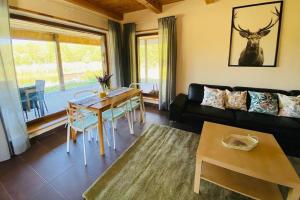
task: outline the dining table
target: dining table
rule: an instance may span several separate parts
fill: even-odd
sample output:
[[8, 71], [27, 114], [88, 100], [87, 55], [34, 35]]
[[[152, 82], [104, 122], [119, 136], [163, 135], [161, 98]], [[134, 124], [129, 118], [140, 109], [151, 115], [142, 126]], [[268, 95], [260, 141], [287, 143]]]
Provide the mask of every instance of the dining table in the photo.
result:
[[[145, 109], [143, 99], [142, 90], [135, 88], [129, 88], [123, 87], [111, 91], [106, 97], [101, 98], [98, 94], [85, 96], [78, 99], [73, 99], [68, 102], [68, 106], [69, 108], [74, 107], [87, 110], [93, 112], [97, 115], [98, 119], [98, 132], [100, 145], [100, 155], [104, 155], [105, 154], [104, 143], [103, 132], [103, 128], [102, 113], [107, 110], [110, 109], [114, 102], [124, 102], [131, 99], [132, 98], [136, 97], [140, 98], [140, 109], [144, 110]], [[76, 134], [72, 129], [71, 131], [71, 137], [74, 143], [76, 142], [76, 138], [77, 138]], [[144, 116], [141, 111], [140, 114], [140, 121], [144, 123]]]

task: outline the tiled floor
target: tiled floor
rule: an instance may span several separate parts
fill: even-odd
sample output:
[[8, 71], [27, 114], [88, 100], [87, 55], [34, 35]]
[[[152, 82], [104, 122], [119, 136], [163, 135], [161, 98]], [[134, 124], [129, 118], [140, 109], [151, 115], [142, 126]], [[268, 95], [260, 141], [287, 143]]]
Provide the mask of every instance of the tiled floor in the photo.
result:
[[[146, 117], [146, 124], [135, 123], [135, 135], [130, 135], [128, 125], [126, 120], [121, 120], [118, 124], [118, 131], [116, 139], [117, 145], [117, 150], [110, 149], [105, 142], [105, 156], [100, 156], [99, 151], [99, 144], [94, 141], [87, 144], [87, 167], [84, 167], [82, 141], [80, 135], [76, 144], [71, 143], [70, 150], [70, 154], [66, 154], [66, 130], [62, 128], [55, 130], [53, 133], [38, 139], [33, 142], [32, 146], [27, 152], [8, 161], [0, 163], [0, 200], [13, 199], [48, 200], [72, 199], [70, 200], [82, 199], [81, 195], [122, 153], [131, 145], [142, 132], [148, 126], [152, 123], [169, 124], [167, 112], [161, 112], [156, 109], [148, 107]], [[176, 124], [177, 128], [189, 129], [191, 128]]]

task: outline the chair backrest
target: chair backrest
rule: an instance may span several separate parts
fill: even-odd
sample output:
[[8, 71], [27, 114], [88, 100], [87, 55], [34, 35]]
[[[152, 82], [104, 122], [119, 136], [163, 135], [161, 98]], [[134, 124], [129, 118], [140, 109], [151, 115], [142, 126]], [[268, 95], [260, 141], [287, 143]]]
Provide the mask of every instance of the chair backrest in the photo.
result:
[[44, 92], [45, 88], [45, 80], [36, 80], [35, 83], [36, 88], [36, 92]]
[[111, 109], [113, 108], [125, 106], [127, 102], [127, 101], [131, 99], [131, 97], [127, 96], [129, 97], [116, 98], [112, 99], [111, 102]]
[[136, 88], [140, 87], [141, 83], [131, 83], [129, 86], [129, 88]]
[[69, 104], [66, 110], [68, 118], [68, 121], [72, 126], [73, 122], [78, 121], [84, 119], [85, 116], [84, 115], [82, 112], [80, 107], [73, 104]]
[[86, 95], [91, 94], [95, 94], [98, 92], [94, 90], [81, 90], [83, 91], [76, 92], [73, 96], [74, 100], [75, 99], [82, 97], [80, 96], [84, 94]]

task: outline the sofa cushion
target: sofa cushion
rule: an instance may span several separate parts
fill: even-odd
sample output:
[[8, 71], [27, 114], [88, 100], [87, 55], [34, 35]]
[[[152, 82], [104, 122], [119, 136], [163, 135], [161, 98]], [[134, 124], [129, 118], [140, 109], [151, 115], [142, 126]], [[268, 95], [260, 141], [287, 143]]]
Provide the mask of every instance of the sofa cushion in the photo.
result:
[[251, 91], [247, 92], [249, 93], [251, 98], [251, 102], [250, 107], [248, 111], [250, 112], [254, 112], [266, 114], [275, 115], [275, 117], [278, 113], [278, 98], [277, 94], [265, 92], [258, 92]]
[[201, 104], [202, 105], [209, 106], [221, 109], [225, 109], [224, 104], [225, 96], [225, 92], [224, 90], [214, 89], [216, 88], [211, 88], [204, 86], [204, 95], [203, 100]]
[[299, 139], [300, 137], [300, 119], [296, 119], [285, 117], [278, 117], [277, 122], [278, 122], [277, 127], [287, 129], [299, 129]]
[[[252, 126], [265, 126], [268, 128], [274, 127], [272, 128], [276, 129], [274, 128], [291, 129], [298, 129], [300, 130], [300, 120], [286, 117], [281, 117], [264, 114], [258, 113], [254, 113], [243, 111], [236, 111], [236, 120], [238, 123], [251, 125]], [[300, 131], [299, 133], [300, 136]]]
[[277, 115], [281, 116], [297, 118], [300, 118], [300, 95], [298, 96], [289, 96], [281, 94], [278, 94], [279, 104], [279, 114]]
[[230, 110], [224, 110], [208, 106], [204, 106], [195, 104], [188, 104], [185, 110], [186, 113], [204, 116], [204, 117], [212, 119], [219, 119], [229, 121], [234, 121], [235, 119], [234, 111]]
[[242, 110], [247, 111], [247, 91], [231, 91], [225, 90], [226, 95], [225, 96], [225, 107], [229, 109]]
[[273, 130], [275, 129], [277, 124], [278, 124], [278, 117], [276, 116], [269, 115], [265, 114], [248, 112], [244, 111], [236, 111], [236, 121], [238, 124], [256, 127], [259, 127], [263, 129], [269, 129]]
[[260, 92], [277, 93], [279, 93], [287, 95], [291, 95], [288, 91], [273, 89], [260, 88], [244, 87], [235, 87], [234, 86], [233, 91], [248, 91], [247, 102], [247, 106], [248, 110], [250, 108], [251, 100], [250, 96], [249, 91]]
[[232, 91], [232, 88], [227, 86], [226, 86], [208, 85], [192, 83], [191, 85], [190, 83], [188, 94], [188, 100], [194, 102], [198, 102], [200, 104], [202, 102], [204, 94], [204, 86], [206, 86], [212, 88], [223, 90], [228, 89], [226, 90]]

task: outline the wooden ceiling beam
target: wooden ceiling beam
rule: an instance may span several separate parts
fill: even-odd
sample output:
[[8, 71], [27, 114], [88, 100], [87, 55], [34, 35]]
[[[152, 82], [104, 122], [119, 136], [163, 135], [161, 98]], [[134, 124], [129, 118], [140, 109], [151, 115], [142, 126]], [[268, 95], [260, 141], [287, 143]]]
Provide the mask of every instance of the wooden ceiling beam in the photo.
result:
[[206, 4], [209, 4], [214, 2], [216, 0], [205, 0]]
[[65, 1], [81, 7], [91, 10], [98, 13], [102, 15], [104, 15], [110, 18], [112, 18], [118, 20], [123, 20], [123, 15], [122, 13], [118, 13], [111, 11], [96, 4], [88, 2], [89, 1], [83, 0], [63, 0]]
[[143, 5], [147, 8], [158, 14], [161, 13], [162, 13], [162, 5], [159, 0], [135, 0], [138, 2]]

